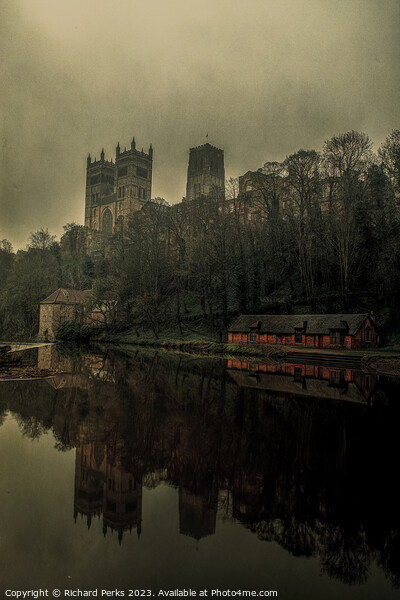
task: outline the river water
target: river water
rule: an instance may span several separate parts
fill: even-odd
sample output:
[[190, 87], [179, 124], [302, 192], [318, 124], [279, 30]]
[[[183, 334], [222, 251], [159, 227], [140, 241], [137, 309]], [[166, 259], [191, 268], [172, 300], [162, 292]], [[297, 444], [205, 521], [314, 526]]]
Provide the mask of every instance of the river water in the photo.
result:
[[278, 592], [278, 598], [337, 599], [386, 599], [399, 597], [400, 571], [400, 494], [398, 484], [400, 381], [328, 366], [279, 364], [249, 364], [244, 361], [201, 358], [154, 351], [102, 352], [78, 355], [49, 346], [35, 350], [38, 367], [60, 370], [56, 376], [41, 380], [0, 382], [0, 590], [47, 590], [60, 589], [62, 598], [70, 591], [116, 590], [159, 597], [159, 590], [191, 589], [208, 597], [219, 597], [214, 590]]

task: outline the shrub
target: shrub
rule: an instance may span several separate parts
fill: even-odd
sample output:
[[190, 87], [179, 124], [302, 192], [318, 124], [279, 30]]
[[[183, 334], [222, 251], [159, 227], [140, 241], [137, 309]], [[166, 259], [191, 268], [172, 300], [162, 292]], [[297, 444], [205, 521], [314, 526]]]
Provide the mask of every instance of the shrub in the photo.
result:
[[86, 324], [81, 324], [77, 321], [63, 321], [58, 326], [55, 333], [56, 339], [63, 342], [82, 343], [87, 343], [90, 339], [90, 338], [99, 333], [99, 327]]

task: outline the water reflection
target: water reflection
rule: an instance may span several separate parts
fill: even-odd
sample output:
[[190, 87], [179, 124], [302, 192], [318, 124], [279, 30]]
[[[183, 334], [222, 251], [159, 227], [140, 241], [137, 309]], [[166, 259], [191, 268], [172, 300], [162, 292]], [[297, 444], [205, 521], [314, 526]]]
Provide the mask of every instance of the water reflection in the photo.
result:
[[316, 364], [295, 364], [281, 363], [261, 364], [235, 359], [229, 359], [227, 367], [231, 376], [239, 386], [278, 392], [300, 396], [313, 397], [321, 399], [340, 400], [370, 404], [373, 400], [379, 376], [348, 368], [342, 368]]
[[210, 360], [156, 353], [59, 355], [55, 346], [38, 349], [38, 367], [56, 369], [61, 372], [42, 382], [10, 382], [0, 388], [0, 415], [12, 410], [26, 435], [34, 438], [52, 428], [59, 450], [76, 448], [74, 504], [74, 519], [84, 518], [89, 528], [94, 517], [102, 518], [104, 536], [115, 531], [121, 544], [126, 533], [142, 532], [143, 489], [167, 484], [178, 489], [179, 533], [199, 540], [217, 534], [219, 520], [237, 522], [263, 540], [276, 542], [294, 556], [317, 557], [325, 574], [349, 584], [361, 584], [370, 578], [373, 563], [379, 566], [394, 587], [400, 584], [399, 492], [393, 467], [400, 450], [397, 426], [400, 411], [398, 401], [399, 382], [354, 371], [315, 365], [266, 364], [252, 365], [244, 361]]

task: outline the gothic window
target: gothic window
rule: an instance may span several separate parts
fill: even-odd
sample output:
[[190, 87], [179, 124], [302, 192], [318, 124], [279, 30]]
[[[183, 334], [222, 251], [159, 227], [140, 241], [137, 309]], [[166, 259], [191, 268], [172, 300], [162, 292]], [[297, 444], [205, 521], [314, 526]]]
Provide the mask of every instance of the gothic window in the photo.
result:
[[99, 183], [100, 181], [100, 174], [98, 174], [96, 175], [91, 177], [91, 185], [95, 185]]
[[370, 342], [371, 340], [371, 328], [369, 327], [367, 327], [365, 331], [365, 340], [366, 342]]
[[147, 169], [145, 169], [141, 167], [138, 166], [137, 169], [137, 176], [142, 178], [147, 179], [147, 175], [148, 175]]
[[107, 208], [104, 212], [103, 214], [102, 221], [102, 231], [103, 233], [111, 235], [112, 233], [112, 227], [113, 219], [111, 211]]

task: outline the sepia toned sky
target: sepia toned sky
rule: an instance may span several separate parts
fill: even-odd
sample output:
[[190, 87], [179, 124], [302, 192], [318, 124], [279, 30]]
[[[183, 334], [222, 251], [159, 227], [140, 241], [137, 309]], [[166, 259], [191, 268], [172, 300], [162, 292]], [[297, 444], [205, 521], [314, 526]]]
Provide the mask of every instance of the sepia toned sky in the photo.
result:
[[154, 147], [153, 196], [161, 196], [171, 203], [180, 201], [185, 192], [188, 149], [207, 141], [225, 150], [226, 176], [237, 176], [270, 160], [280, 160], [301, 148], [320, 150], [328, 138], [351, 129], [368, 133], [377, 148], [391, 131], [400, 127], [400, 0], [147, 0], [0, 0], [0, 69], [1, 151], [0, 174], [0, 239], [9, 238], [15, 249], [26, 247], [30, 233], [44, 226], [59, 237], [64, 224], [74, 221], [83, 224], [86, 156], [98, 157], [103, 146], [108, 159], [115, 158], [115, 145], [128, 146], [134, 134], [138, 148]]

